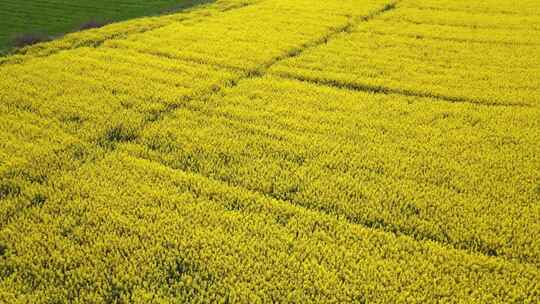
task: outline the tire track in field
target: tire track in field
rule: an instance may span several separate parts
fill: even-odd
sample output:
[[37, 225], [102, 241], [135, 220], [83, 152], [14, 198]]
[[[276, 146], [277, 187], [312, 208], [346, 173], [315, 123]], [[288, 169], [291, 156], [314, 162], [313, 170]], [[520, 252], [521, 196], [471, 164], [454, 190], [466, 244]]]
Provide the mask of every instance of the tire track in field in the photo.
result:
[[399, 88], [393, 88], [385, 86], [370, 85], [366, 83], [356, 83], [338, 80], [328, 79], [321, 79], [316, 77], [300, 76], [282, 71], [277, 72], [272, 72], [272, 75], [286, 79], [295, 80], [307, 83], [339, 89], [353, 91], [392, 95], [400, 95], [409, 97], [428, 98], [441, 102], [454, 103], [461, 103], [491, 107], [506, 107], [529, 108], [534, 108], [535, 106], [529, 103], [523, 103], [507, 101], [508, 102], [494, 102], [487, 99], [475, 99], [463, 97], [438, 94]]
[[[456, 43], [473, 44], [501, 45], [505, 46], [518, 47], [536, 47], [540, 46], [540, 43], [530, 42], [516, 42], [510, 41], [482, 39], [462, 38], [439, 37], [435, 36], [423, 35], [422, 39], [439, 41]], [[370, 31], [370, 33], [383, 36], [394, 36], [410, 38], [417, 38], [416, 34], [390, 33], [381, 31]]]

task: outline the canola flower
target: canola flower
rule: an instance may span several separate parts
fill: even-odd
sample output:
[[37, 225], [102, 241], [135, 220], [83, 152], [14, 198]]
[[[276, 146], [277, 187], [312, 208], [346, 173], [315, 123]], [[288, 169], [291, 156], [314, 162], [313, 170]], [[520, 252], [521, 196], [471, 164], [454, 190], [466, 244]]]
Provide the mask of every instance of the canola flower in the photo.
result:
[[424, 303], [428, 302], [533, 303], [540, 301], [540, 245], [535, 237], [540, 231], [540, 125], [535, 62], [537, 2], [525, 1], [519, 6], [494, 2], [466, 3], [462, 1], [296, 1], [274, 0], [240, 1], [223, 0], [181, 13], [158, 18], [145, 18], [69, 35], [59, 40], [22, 49], [20, 53], [0, 60], [0, 300], [7, 303], [160, 303], [193, 302], [201, 303], [330, 302]]
[[75, 303], [104, 302], [164, 303], [183, 301], [194, 302], [393, 302], [420, 303], [430, 301], [526, 302], [538, 299], [538, 270], [535, 266], [469, 253], [430, 242], [419, 242], [407, 237], [370, 229], [340, 220], [333, 216], [299, 207], [240, 187], [231, 186], [195, 173], [188, 173], [166, 167], [155, 162], [135, 158], [120, 152], [113, 152], [102, 160], [85, 165], [55, 181], [53, 190], [48, 193], [48, 203], [21, 218], [0, 232], [0, 239], [12, 244], [0, 268], [5, 279], [0, 282], [0, 299], [9, 302], [71, 302]]

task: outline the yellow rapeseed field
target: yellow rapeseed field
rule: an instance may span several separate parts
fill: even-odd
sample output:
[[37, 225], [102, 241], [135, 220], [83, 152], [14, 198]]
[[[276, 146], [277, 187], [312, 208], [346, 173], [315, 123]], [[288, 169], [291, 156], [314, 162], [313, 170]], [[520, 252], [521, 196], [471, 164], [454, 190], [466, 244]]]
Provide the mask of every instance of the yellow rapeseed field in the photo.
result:
[[61, 39], [24, 48], [0, 60], [0, 303], [527, 303], [540, 303], [540, 1], [526, 0], [520, 2], [445, 0], [219, 0], [175, 14], [137, 19], [65, 36]]

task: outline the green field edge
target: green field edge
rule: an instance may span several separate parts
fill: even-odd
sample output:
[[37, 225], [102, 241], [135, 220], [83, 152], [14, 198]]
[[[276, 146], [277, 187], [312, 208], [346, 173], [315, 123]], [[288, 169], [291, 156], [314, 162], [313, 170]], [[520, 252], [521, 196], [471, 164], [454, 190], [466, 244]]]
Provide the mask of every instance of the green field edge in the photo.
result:
[[[39, 34], [44, 36], [44, 40], [35, 44], [19, 47], [12, 45], [13, 43], [9, 42], [5, 45], [0, 45], [0, 66], [2, 63], [2, 58], [24, 53], [26, 49], [64, 39], [68, 35], [88, 31], [94, 29], [81, 29], [73, 26], [72, 28], [64, 31], [56, 31], [51, 33], [41, 32], [21, 32], [10, 34], [12, 35]], [[104, 21], [105, 24], [97, 27], [97, 29], [120, 23], [128, 22], [139, 19], [161, 17], [176, 14], [206, 6], [217, 0], [198, 0], [185, 3], [181, 3], [162, 8], [160, 12], [151, 13], [139, 15], [131, 18], [121, 18]]]
[[[141, 34], [160, 29], [176, 22], [181, 22], [189, 19], [186, 15], [185, 19], [182, 15], [195, 14], [199, 11], [204, 11], [205, 8], [215, 8], [218, 13], [225, 13], [234, 10], [241, 9], [254, 4], [241, 2], [220, 6], [216, 0], [206, 0], [200, 3], [174, 11], [161, 14], [142, 16], [125, 20], [110, 23], [100, 28], [67, 32], [53, 39], [24, 47], [20, 48], [13, 48], [9, 50], [0, 51], [0, 67], [4, 65], [23, 63], [33, 59], [48, 57], [59, 53], [65, 51], [75, 50], [79, 48], [88, 47], [97, 48], [107, 41], [128, 39], [132, 34]], [[120, 25], [132, 25], [136, 29], [125, 28], [129, 29], [125, 31], [116, 30], [112, 34], [105, 31]], [[147, 27], [137, 23], [139, 22], [153, 19], [162, 21]], [[85, 39], [76, 36], [80, 33], [94, 34], [99, 37], [91, 37], [97, 39]], [[55, 45], [62, 42], [66, 42], [68, 46], [60, 45]], [[203, 15], [205, 18], [209, 15]], [[165, 18], [171, 18], [166, 21]]]

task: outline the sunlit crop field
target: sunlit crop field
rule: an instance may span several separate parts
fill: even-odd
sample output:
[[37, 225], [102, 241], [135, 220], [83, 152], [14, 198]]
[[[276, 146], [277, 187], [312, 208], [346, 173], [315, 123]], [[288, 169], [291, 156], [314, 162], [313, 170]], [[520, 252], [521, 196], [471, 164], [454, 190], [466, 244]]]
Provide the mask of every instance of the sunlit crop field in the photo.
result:
[[61, 39], [28, 47], [0, 60], [0, 303], [540, 303], [540, 1], [532, 0], [514, 2], [447, 0], [221, 0], [162, 17], [141, 18], [68, 35]]

